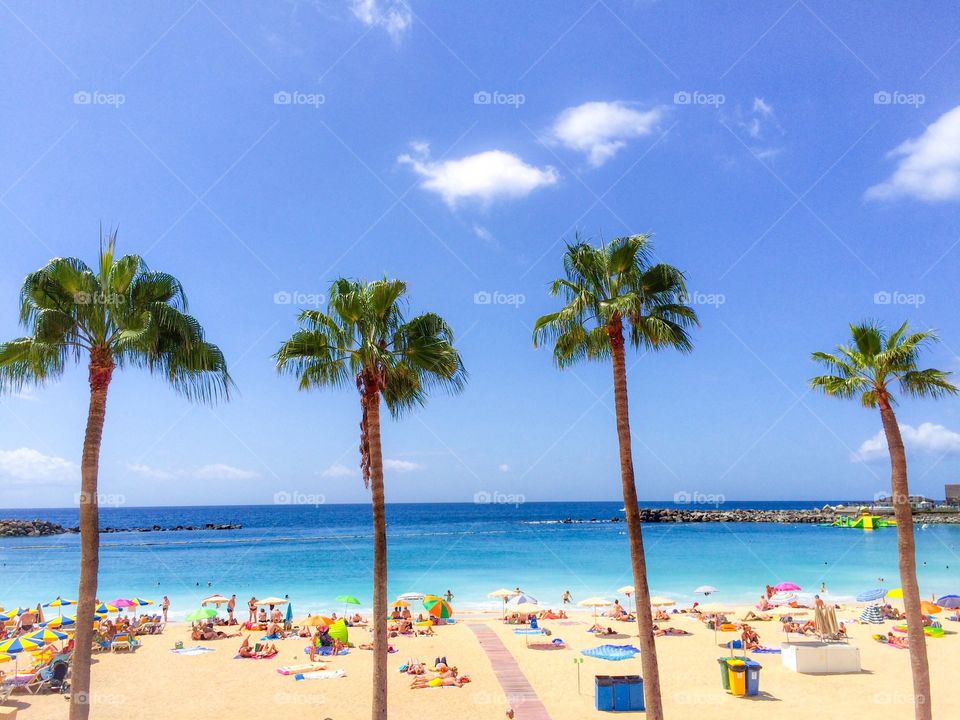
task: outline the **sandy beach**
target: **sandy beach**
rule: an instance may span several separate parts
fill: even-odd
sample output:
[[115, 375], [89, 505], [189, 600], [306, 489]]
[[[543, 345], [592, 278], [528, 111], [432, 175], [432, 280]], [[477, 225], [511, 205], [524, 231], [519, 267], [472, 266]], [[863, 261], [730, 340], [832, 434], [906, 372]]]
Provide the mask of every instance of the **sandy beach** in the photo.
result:
[[[514, 633], [515, 627], [501, 622], [494, 613], [465, 616], [452, 625], [437, 628], [435, 637], [402, 637], [391, 639], [398, 652], [390, 656], [389, 706], [394, 717], [500, 718], [513, 706], [517, 718], [536, 717], [537, 699], [551, 719], [562, 720], [606, 716], [594, 709], [594, 676], [598, 674], [640, 674], [640, 659], [612, 662], [581, 656], [580, 651], [606, 642], [629, 644], [636, 625], [599, 619], [619, 632], [616, 636], [601, 639], [586, 631], [594, 621], [590, 613], [573, 612], [568, 620], [545, 621], [541, 624], [567, 643], [567, 649], [550, 651], [528, 648], [528, 638]], [[300, 681], [278, 673], [276, 668], [305, 662], [303, 638], [278, 641], [279, 655], [267, 660], [234, 659], [241, 639], [229, 638], [199, 643], [190, 640], [186, 624], [170, 624], [161, 636], [146, 636], [136, 652], [95, 656], [91, 718], [102, 720], [252, 716], [328, 718], [350, 720], [369, 717], [372, 652], [358, 649], [326, 662], [328, 668], [345, 670], [344, 678]], [[880, 625], [848, 624], [850, 643], [860, 649], [863, 670], [858, 674], [819, 676], [797, 674], [783, 667], [779, 654], [749, 654], [762, 664], [759, 697], [734, 698], [722, 689], [716, 658], [729, 654], [717, 645], [739, 636], [735, 633], [715, 633], [693, 617], [675, 614], [667, 624], [689, 631], [691, 635], [657, 639], [665, 709], [673, 718], [769, 718], [808, 718], [814, 709], [822, 717], [839, 718], [869, 714], [885, 718], [909, 718], [913, 715], [908, 652], [878, 644], [870, 635], [892, 630], [893, 620]], [[959, 638], [953, 622], [944, 621], [947, 636], [927, 641], [933, 683], [934, 717], [960, 716], [960, 687], [953, 680]], [[410, 676], [395, 671], [410, 658], [430, 662], [441, 655], [472, 680], [461, 688], [410, 690]], [[17, 695], [12, 699], [20, 718], [54, 720], [67, 717], [68, 702], [58, 695]], [[495, 669], [508, 670], [509, 660], [498, 659], [489, 640], [477, 640], [490, 630], [504, 646], [536, 696], [518, 693], [514, 684], [505, 689]], [[777, 646], [786, 639], [778, 621], [754, 623], [763, 644]], [[170, 652], [179, 639], [187, 647], [203, 645], [215, 651], [191, 657]], [[353, 628], [350, 640], [356, 644], [370, 640], [367, 630]], [[840, 620], [858, 616], [859, 606], [838, 610]], [[582, 658], [579, 692], [574, 658]], [[742, 617], [745, 608], [731, 608], [730, 619]]]

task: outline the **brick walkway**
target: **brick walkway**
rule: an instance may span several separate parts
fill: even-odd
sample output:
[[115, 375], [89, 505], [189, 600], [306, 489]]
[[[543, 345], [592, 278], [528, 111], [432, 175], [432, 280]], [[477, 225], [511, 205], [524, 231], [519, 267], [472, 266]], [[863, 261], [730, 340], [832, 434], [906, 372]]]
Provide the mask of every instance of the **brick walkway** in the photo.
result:
[[472, 623], [469, 626], [478, 639], [479, 643], [489, 658], [504, 695], [506, 701], [515, 711], [517, 720], [551, 720], [550, 716], [523, 673], [513, 656], [494, 631], [485, 625]]

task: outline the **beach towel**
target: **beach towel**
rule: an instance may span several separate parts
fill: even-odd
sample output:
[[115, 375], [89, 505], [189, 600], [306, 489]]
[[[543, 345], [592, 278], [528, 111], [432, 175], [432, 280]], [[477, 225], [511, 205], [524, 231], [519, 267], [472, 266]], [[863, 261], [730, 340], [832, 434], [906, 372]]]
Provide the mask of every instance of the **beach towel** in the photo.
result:
[[777, 648], [769, 646], [761, 646], [757, 648], [754, 648], [751, 652], [762, 654], [779, 654], [782, 652], [780, 648]]
[[614, 661], [624, 660], [633, 658], [636, 654], [641, 653], [639, 649], [630, 645], [617, 645], [608, 644], [581, 651], [581, 654], [591, 657]]
[[201, 646], [195, 646], [193, 647], [177, 649], [172, 649], [171, 652], [182, 655], [197, 655], [215, 651], [214, 649]]
[[346, 673], [343, 669], [319, 671], [304, 673], [297, 673], [294, 676], [297, 681], [304, 680], [317, 680], [334, 679], [344, 677]]
[[[317, 654], [323, 656], [328, 656], [333, 655], [332, 647], [328, 646], [323, 646], [325, 647], [317, 648]], [[348, 654], [349, 650], [348, 648], [344, 647], [337, 655], [344, 655]], [[304, 653], [308, 655], [310, 654], [310, 647], [304, 647]]]
[[540, 635], [544, 634], [544, 631], [539, 629], [516, 629], [512, 632], [515, 634], [522, 635]]
[[262, 656], [258, 655], [244, 657], [244, 656], [238, 654], [234, 656], [234, 659], [240, 659], [257, 660], [270, 659], [277, 656], [280, 651], [267, 655]]
[[300, 673], [312, 672], [326, 670], [327, 666], [322, 663], [305, 663], [300, 665], [285, 666], [277, 668], [277, 672], [282, 675], [294, 675]]

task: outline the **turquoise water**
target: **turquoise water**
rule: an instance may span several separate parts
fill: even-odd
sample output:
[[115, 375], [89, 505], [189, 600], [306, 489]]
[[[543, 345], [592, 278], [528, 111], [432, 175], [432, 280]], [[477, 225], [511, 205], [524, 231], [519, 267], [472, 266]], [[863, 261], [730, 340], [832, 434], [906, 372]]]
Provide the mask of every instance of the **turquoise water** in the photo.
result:
[[[371, 604], [372, 550], [368, 505], [274, 505], [262, 506], [102, 509], [104, 527], [170, 526], [208, 523], [241, 523], [243, 530], [102, 534], [100, 598], [170, 596], [174, 618], [197, 606], [199, 599], [214, 592], [241, 599], [290, 594], [296, 613], [339, 610], [334, 596], [351, 593], [363, 601], [364, 610]], [[485, 594], [498, 588], [520, 586], [546, 605], [558, 606], [561, 594], [568, 589], [576, 600], [597, 595], [613, 598], [616, 588], [631, 583], [624, 523], [561, 524], [557, 520], [622, 517], [620, 502], [602, 503], [448, 504], [401, 504], [388, 506], [389, 594], [453, 592], [459, 608], [498, 608]], [[880, 584], [897, 588], [896, 530], [859, 531], [811, 526], [749, 523], [650, 524], [643, 526], [652, 593], [692, 602], [694, 588], [707, 583], [721, 590], [711, 601], [755, 601], [766, 584], [789, 580], [814, 593], [823, 581], [832, 597], [844, 598]], [[43, 538], [0, 538], [0, 606], [28, 605], [60, 595], [76, 597], [79, 539], [75, 534]], [[924, 596], [960, 592], [960, 526], [934, 526], [916, 532], [920, 583]], [[78, 522], [76, 509], [0, 510], [0, 517], [41, 518], [72, 526]], [[723, 507], [820, 507], [824, 502], [772, 503], [728, 503]]]

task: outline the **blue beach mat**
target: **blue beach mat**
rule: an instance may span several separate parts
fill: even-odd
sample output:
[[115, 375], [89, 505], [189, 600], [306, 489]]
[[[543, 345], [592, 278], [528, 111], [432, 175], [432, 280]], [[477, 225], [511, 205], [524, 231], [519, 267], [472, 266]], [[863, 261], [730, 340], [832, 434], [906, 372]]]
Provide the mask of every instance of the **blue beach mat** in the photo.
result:
[[607, 644], [581, 651], [581, 654], [595, 658], [613, 661], [619, 661], [633, 658], [636, 654], [641, 653], [639, 649], [630, 645], [617, 645]]

